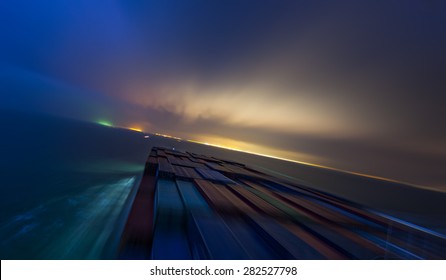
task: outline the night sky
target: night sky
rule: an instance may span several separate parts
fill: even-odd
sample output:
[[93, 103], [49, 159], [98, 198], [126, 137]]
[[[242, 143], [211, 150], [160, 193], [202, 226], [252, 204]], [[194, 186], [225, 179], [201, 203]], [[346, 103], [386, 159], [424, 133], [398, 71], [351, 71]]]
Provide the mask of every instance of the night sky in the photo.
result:
[[1, 108], [50, 114], [93, 122], [106, 121], [118, 126], [131, 127], [266, 154], [435, 187], [446, 187], [446, 1], [439, 0], [371, 1], [254, 1], [250, 0], [228, 1], [158, 1], [126, 0], [26, 1], [17, 0], [0, 2], [0, 80]]

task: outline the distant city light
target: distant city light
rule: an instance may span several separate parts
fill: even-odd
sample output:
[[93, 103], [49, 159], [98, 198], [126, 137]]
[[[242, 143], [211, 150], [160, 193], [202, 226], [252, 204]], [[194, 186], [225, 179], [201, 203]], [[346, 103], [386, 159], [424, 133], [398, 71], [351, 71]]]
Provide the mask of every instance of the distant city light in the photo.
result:
[[156, 136], [160, 136], [166, 138], [170, 138], [178, 140], [182, 140], [181, 138], [177, 137], [164, 134], [156, 133], [155, 134]]
[[139, 132], [142, 132], [142, 129], [138, 128], [130, 127], [127, 129]]
[[105, 126], [111, 127], [114, 125], [110, 122], [105, 120], [100, 120], [95, 123]]

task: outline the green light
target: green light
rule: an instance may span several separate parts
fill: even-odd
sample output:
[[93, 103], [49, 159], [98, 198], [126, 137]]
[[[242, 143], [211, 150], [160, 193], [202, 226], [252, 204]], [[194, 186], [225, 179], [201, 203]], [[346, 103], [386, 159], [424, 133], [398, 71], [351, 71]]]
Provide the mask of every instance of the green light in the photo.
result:
[[114, 125], [110, 122], [105, 120], [100, 120], [96, 122], [101, 125], [110, 127]]

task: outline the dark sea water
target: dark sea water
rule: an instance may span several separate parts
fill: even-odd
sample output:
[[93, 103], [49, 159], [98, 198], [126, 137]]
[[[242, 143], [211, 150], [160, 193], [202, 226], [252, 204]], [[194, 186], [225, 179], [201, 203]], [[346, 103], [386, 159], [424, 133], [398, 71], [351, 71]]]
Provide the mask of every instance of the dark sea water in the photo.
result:
[[141, 177], [148, 146], [141, 133], [105, 127], [92, 124], [48, 117], [3, 112], [0, 117], [2, 136], [0, 142], [1, 159], [0, 164], [0, 258], [5, 259], [91, 259], [114, 258], [114, 253], [125, 216], [126, 205]]
[[209, 155], [241, 162], [265, 172], [351, 200], [381, 212], [437, 232], [446, 233], [446, 196], [444, 192], [422, 189], [392, 182], [383, 181], [320, 168], [187, 142], [170, 139], [149, 134], [150, 138], [146, 139], [143, 133], [54, 117], [7, 112], [0, 112], [0, 126], [2, 134], [0, 140], [0, 259], [112, 259], [116, 257], [117, 247], [135, 191], [140, 181], [147, 155], [153, 146], [162, 146]]

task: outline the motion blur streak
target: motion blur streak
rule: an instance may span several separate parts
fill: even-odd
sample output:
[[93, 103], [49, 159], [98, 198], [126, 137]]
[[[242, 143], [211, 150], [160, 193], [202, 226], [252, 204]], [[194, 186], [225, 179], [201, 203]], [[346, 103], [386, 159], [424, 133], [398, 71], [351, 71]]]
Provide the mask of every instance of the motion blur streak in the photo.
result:
[[1, 251], [8, 254], [8, 258], [53, 259], [105, 259], [112, 258], [113, 249], [106, 250], [107, 246], [113, 246], [112, 242], [115, 237], [120, 215], [126, 201], [135, 183], [136, 177], [129, 177], [118, 180], [114, 183], [87, 187], [85, 191], [72, 196], [62, 196], [43, 203], [35, 208], [19, 214], [0, 226], [0, 236], [8, 236], [1, 241]]

